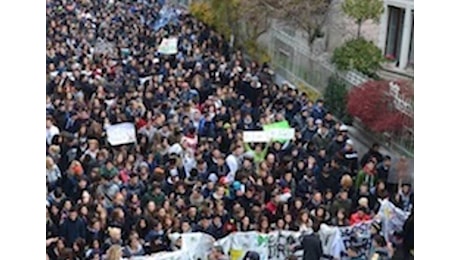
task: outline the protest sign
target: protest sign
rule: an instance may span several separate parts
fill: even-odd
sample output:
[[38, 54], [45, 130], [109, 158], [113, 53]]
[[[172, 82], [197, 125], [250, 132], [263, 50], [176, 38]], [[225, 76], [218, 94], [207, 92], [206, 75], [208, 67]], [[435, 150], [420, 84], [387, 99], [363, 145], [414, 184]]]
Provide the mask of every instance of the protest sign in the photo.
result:
[[275, 141], [285, 142], [294, 138], [295, 130], [291, 128], [290, 127], [288, 121], [284, 120], [276, 123], [265, 125], [263, 127], [263, 131], [271, 133], [269, 134], [272, 138], [273, 137], [274, 142]]
[[295, 129], [291, 128], [287, 128], [281, 129], [281, 128], [279, 129], [275, 129], [267, 130], [267, 131], [269, 135], [272, 140], [283, 140], [281, 141], [292, 140], [294, 137], [295, 133]]
[[286, 128], [288, 129], [272, 129], [264, 131], [244, 131], [243, 134], [243, 141], [246, 143], [267, 143], [271, 141], [269, 140], [291, 140], [293, 139], [295, 134], [295, 130], [291, 128]]
[[372, 240], [370, 231], [372, 223], [372, 221], [365, 222], [359, 223], [352, 226], [346, 227], [339, 227], [341, 241], [343, 245], [342, 246], [342, 252], [345, 253], [350, 247], [354, 247], [359, 257], [367, 257], [371, 244]]
[[253, 143], [251, 142], [260, 143], [266, 143], [270, 141], [270, 136], [268, 132], [262, 131], [244, 131], [243, 134], [243, 141], [246, 143]]
[[133, 257], [129, 259], [131, 260], [189, 260], [191, 259], [185, 251], [179, 250], [181, 251], [166, 252], [162, 252], [153, 254], [149, 256], [145, 256]]
[[271, 140], [284, 142], [288, 140], [293, 140], [295, 133], [295, 129], [291, 128], [286, 120], [283, 121], [266, 125], [264, 125], [262, 131], [243, 131], [243, 139], [245, 143], [253, 142], [266, 143]]
[[158, 52], [161, 54], [169, 55], [176, 54], [178, 51], [177, 47], [178, 43], [178, 38], [176, 37], [172, 37], [170, 38], [164, 38], [161, 43], [158, 49]]
[[[282, 230], [280, 231], [273, 231], [267, 234], [260, 233], [256, 231], [244, 232], [235, 232], [223, 238], [216, 241], [209, 235], [202, 233], [195, 233], [179, 234], [182, 238], [182, 246], [181, 250], [172, 252], [165, 252], [153, 255], [144, 259], [179, 260], [206, 259], [213, 245], [222, 247], [226, 255], [228, 255], [230, 260], [241, 260], [247, 251], [255, 251], [260, 255], [261, 259], [280, 260], [285, 260], [289, 255], [294, 255], [300, 258], [303, 254], [303, 249], [300, 245], [303, 238], [308, 233]], [[374, 220], [372, 220], [345, 227], [339, 227], [322, 224], [318, 233], [320, 239], [323, 247], [323, 255], [337, 259], [341, 259], [345, 256], [348, 249], [352, 247], [356, 250], [359, 256], [365, 258], [368, 256], [372, 241], [371, 236], [371, 226]], [[407, 213], [401, 211], [387, 200], [381, 201], [381, 207], [377, 218], [386, 223], [389, 231], [396, 229], [399, 230], [407, 217]], [[393, 217], [400, 220], [393, 221]]]
[[263, 128], [264, 130], [279, 129], [285, 129], [290, 127], [288, 121], [284, 120], [282, 121], [270, 124], [264, 125]]
[[[255, 251], [260, 255], [261, 259], [284, 260], [290, 255], [294, 255], [301, 258], [303, 254], [303, 248], [300, 246], [303, 236], [307, 234], [302, 232], [287, 231], [281, 230], [283, 231], [273, 231], [268, 234], [264, 234], [253, 231], [251, 232], [236, 232], [220, 240], [216, 241], [215, 245], [219, 245], [223, 247], [224, 251], [229, 254], [231, 260], [241, 260], [247, 251]], [[340, 254], [344, 249], [340, 235], [339, 228], [335, 227], [330, 227], [326, 225], [322, 225], [319, 234], [322, 241], [323, 249], [324, 254], [340, 258]]]
[[378, 201], [381, 203], [379, 211], [377, 215], [380, 219], [382, 224], [382, 231], [384, 236], [388, 241], [392, 240], [394, 232], [398, 232], [402, 231], [405, 222], [410, 214], [398, 208], [392, 203], [387, 199]]
[[129, 143], [133, 143], [136, 142], [136, 136], [135, 127], [133, 123], [121, 123], [119, 124], [112, 125], [106, 128], [107, 139], [110, 144], [110, 145], [115, 146]]
[[182, 239], [182, 246], [181, 251], [187, 252], [189, 259], [207, 259], [207, 256], [211, 250], [215, 241], [213, 237], [207, 234], [203, 233], [187, 233], [181, 235]]

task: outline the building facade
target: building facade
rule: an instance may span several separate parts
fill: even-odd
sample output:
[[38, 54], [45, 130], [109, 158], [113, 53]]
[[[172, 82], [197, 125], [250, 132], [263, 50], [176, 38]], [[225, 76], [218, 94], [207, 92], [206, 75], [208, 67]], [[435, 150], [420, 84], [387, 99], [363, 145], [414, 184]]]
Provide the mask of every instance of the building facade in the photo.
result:
[[414, 0], [384, 0], [385, 6], [383, 15], [381, 16], [380, 25], [379, 46], [387, 58], [391, 58], [395, 61], [390, 68], [397, 71], [413, 73], [414, 59]]

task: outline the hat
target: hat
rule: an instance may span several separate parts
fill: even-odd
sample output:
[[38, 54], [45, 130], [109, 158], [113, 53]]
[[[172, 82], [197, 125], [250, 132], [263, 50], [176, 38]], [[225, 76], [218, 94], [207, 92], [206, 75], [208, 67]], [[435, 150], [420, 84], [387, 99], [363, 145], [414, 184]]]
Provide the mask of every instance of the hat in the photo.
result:
[[346, 142], [347, 145], [353, 146], [354, 145], [352, 140], [350, 139], [349, 138]]
[[173, 169], [169, 171], [169, 173], [171, 177], [178, 176], [179, 174], [177, 169]]
[[232, 185], [234, 190], [240, 190], [242, 185], [239, 181], [235, 181]]
[[249, 159], [250, 160], [254, 159], [254, 151], [247, 151], [247, 152], [243, 154], [243, 158], [245, 159]]
[[211, 173], [208, 178], [208, 180], [214, 183], [216, 183], [218, 179], [217, 175], [215, 173]]
[[361, 197], [358, 201], [359, 206], [362, 207], [366, 207], [367, 209], [369, 201], [368, 200], [366, 197]]
[[147, 162], [144, 161], [139, 164], [139, 168], [149, 168], [149, 166]]
[[225, 123], [223, 126], [224, 129], [228, 129], [232, 127], [231, 126], [230, 123]]
[[339, 131], [343, 132], [347, 132], [348, 131], [348, 127], [346, 125], [342, 124], [339, 128]]
[[219, 180], [219, 184], [221, 184], [225, 185], [229, 184], [229, 179], [228, 178], [224, 176], [225, 177], [221, 177]]
[[76, 165], [72, 166], [72, 171], [73, 171], [75, 175], [80, 176], [83, 174], [83, 169], [81, 165], [79, 164], [74, 164]]
[[315, 122], [315, 124], [322, 124], [323, 123], [321, 119], [316, 119]]

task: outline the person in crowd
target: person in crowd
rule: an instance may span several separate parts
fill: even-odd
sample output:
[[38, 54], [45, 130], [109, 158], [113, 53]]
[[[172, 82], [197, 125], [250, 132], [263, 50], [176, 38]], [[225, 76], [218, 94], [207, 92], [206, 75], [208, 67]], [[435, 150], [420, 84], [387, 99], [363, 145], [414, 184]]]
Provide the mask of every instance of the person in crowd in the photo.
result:
[[86, 236], [86, 225], [82, 219], [79, 216], [77, 209], [75, 207], [70, 210], [68, 217], [62, 222], [62, 223], [59, 228], [60, 232], [60, 236], [64, 238], [66, 245], [70, 246], [79, 238], [85, 238]]
[[371, 147], [366, 154], [363, 155], [360, 161], [360, 166], [363, 167], [370, 161], [375, 159], [377, 164], [381, 163], [384, 159], [384, 157], [380, 152], [380, 146], [378, 143], [374, 143]]
[[[82, 1], [68, 0], [47, 2], [46, 85], [46, 182], [47, 192], [46, 251], [49, 259], [105, 259], [116, 260], [182, 248], [182, 238], [173, 240], [171, 234], [201, 231], [217, 239], [237, 231], [257, 231], [266, 234], [274, 230], [295, 230], [309, 235], [302, 243], [303, 259], [320, 259], [322, 247], [315, 234], [320, 222], [343, 227], [368, 220], [378, 209], [377, 199], [389, 198], [396, 206], [409, 212], [413, 209], [413, 188], [405, 182], [396, 193], [388, 185], [392, 159], [373, 146], [366, 155], [359, 154], [346, 125], [334, 119], [321, 99], [315, 100], [306, 93], [276, 83], [269, 65], [246, 60], [243, 56], [244, 49], [232, 48], [223, 36], [187, 12], [175, 12], [162, 1]], [[244, 143], [243, 131], [262, 130], [267, 124], [286, 123], [296, 131], [292, 140], [272, 140], [267, 143]], [[121, 122], [132, 125], [136, 131], [124, 141], [114, 144], [112, 133]], [[159, 47], [163, 39], [172, 36], [178, 37], [177, 54], [163, 55]], [[228, 259], [228, 252], [213, 249], [212, 259]]]
[[313, 225], [313, 229], [312, 227], [313, 232], [309, 234], [303, 236], [301, 243], [302, 244], [298, 246], [293, 248], [293, 251], [298, 251], [296, 250], [302, 249], [303, 251], [303, 255], [302, 259], [305, 260], [319, 260], [322, 258], [323, 254], [323, 250], [322, 243], [317, 233], [319, 231], [320, 227], [320, 223], [318, 222], [314, 222]]
[[390, 171], [392, 160], [391, 162], [391, 157], [387, 155], [386, 157], [385, 155], [383, 161], [378, 164], [376, 168], [377, 174], [377, 179], [380, 180], [384, 181], [387, 185], [388, 183], [388, 178]]
[[371, 220], [371, 217], [369, 213], [367, 212], [369, 211], [366, 207], [362, 206], [358, 208], [357, 211], [350, 216], [350, 225], [352, 225], [366, 221]]
[[248, 251], [243, 257], [243, 260], [258, 260], [260, 259], [260, 255], [256, 252], [252, 251]]
[[373, 260], [390, 260], [393, 254], [391, 247], [388, 244], [383, 236], [379, 235], [375, 235], [373, 238], [372, 242], [372, 246], [370, 255], [370, 259]]

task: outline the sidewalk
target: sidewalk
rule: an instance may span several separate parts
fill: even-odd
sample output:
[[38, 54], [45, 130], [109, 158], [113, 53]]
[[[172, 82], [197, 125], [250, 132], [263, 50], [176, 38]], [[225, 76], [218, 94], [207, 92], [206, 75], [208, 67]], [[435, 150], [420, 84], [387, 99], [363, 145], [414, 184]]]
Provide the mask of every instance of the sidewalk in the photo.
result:
[[[367, 135], [360, 130], [352, 126], [348, 126], [349, 135], [355, 144], [355, 148], [357, 151], [360, 159], [369, 149], [375, 141], [368, 135]], [[391, 155], [393, 165], [390, 171], [388, 182], [393, 183], [398, 183], [398, 179], [395, 171], [396, 165], [399, 160], [403, 155], [393, 149], [390, 149], [384, 146], [384, 144], [380, 144], [381, 147], [380, 152], [384, 155]], [[414, 188], [414, 159], [406, 157], [409, 165], [408, 168], [410, 178], [403, 181], [410, 182]], [[288, 81], [291, 86], [296, 86], [277, 73], [275, 73], [275, 82], [280, 85]]]
[[[375, 141], [370, 139], [353, 126], [348, 126], [348, 130], [350, 138], [352, 139], [355, 145], [355, 149], [356, 149], [360, 158], [366, 153]], [[402, 156], [399, 152], [389, 149], [382, 144], [381, 145], [380, 151], [383, 155], [387, 155], [391, 156], [393, 165], [390, 171], [389, 180], [390, 183], [398, 183], [398, 179], [395, 171], [395, 167], [397, 163]], [[408, 161], [409, 166], [408, 168], [410, 177], [411, 178], [403, 181], [409, 181], [413, 186], [414, 182], [414, 159], [406, 157]]]

